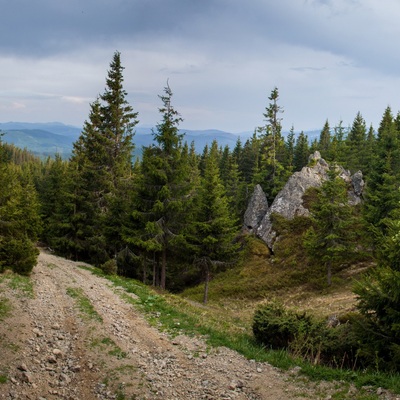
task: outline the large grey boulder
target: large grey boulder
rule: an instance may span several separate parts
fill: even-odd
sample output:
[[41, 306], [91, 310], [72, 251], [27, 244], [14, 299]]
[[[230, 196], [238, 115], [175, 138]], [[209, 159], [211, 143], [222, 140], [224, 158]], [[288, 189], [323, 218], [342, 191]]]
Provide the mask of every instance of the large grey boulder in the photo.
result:
[[257, 184], [254, 189], [254, 191], [250, 199], [248, 206], [244, 215], [244, 227], [251, 232], [253, 232], [259, 227], [260, 223], [266, 214], [268, 210], [268, 202], [265, 194], [263, 190], [259, 184]]
[[324, 159], [322, 159], [319, 152], [315, 152], [308, 161], [315, 164], [311, 167], [305, 167], [300, 171], [293, 174], [283, 188], [278, 194], [259, 225], [257, 231], [257, 235], [272, 249], [276, 236], [276, 232], [272, 230], [271, 214], [276, 213], [288, 219], [293, 219], [296, 215], [305, 216], [309, 216], [309, 210], [303, 206], [303, 196], [306, 190], [312, 187], [320, 187], [323, 181], [327, 179], [328, 175], [329, 166]]
[[[292, 219], [296, 216], [309, 216], [309, 210], [303, 204], [303, 196], [307, 189], [314, 187], [320, 187], [324, 181], [328, 179], [329, 166], [325, 160], [321, 158], [321, 154], [317, 151], [309, 157], [309, 162], [310, 166], [305, 167], [300, 171], [293, 174], [283, 188], [278, 194], [271, 205], [268, 209], [256, 228], [252, 227], [256, 234], [272, 249], [273, 245], [276, 240], [276, 233], [273, 229], [271, 219], [273, 213], [279, 214], [287, 219]], [[337, 167], [339, 170], [339, 176], [347, 182], [352, 187], [349, 191], [349, 202], [352, 204], [358, 204], [361, 200], [361, 196], [364, 184], [362, 177], [362, 173], [360, 171], [352, 176], [349, 171], [345, 170], [341, 167]]]

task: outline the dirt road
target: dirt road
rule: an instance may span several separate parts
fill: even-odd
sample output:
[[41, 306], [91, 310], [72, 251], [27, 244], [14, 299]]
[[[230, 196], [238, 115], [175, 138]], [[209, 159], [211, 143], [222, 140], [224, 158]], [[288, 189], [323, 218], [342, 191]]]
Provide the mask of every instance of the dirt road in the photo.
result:
[[[0, 384], [0, 399], [67, 399], [71, 400], [88, 399], [180, 399], [184, 400], [199, 399], [329, 399], [330, 386], [312, 387], [289, 374], [284, 374], [267, 364], [255, 363], [226, 348], [210, 349], [201, 339], [182, 336], [172, 338], [149, 325], [138, 311], [120, 296], [121, 288], [116, 289], [107, 280], [95, 276], [75, 263], [42, 251], [32, 275], [34, 295], [29, 298], [3, 282], [0, 288], [0, 297], [8, 297], [12, 305], [11, 315], [0, 323], [0, 373], [8, 377], [7, 382]], [[86, 307], [95, 307], [89, 314], [78, 307], [81, 301], [86, 301]]]

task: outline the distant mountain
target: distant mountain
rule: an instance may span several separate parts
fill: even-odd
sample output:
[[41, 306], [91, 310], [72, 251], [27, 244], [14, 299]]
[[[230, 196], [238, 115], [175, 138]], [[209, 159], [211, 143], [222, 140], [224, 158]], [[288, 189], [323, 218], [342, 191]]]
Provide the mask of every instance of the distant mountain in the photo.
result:
[[5, 133], [2, 139], [5, 143], [13, 144], [17, 147], [28, 150], [34, 154], [41, 157], [53, 156], [58, 153], [64, 158], [68, 158], [72, 151], [72, 144], [74, 140], [70, 137], [56, 134], [50, 132], [37, 129], [22, 129], [18, 130], [10, 130], [4, 131]]
[[68, 136], [76, 140], [79, 136], [81, 132], [81, 128], [70, 125], [66, 125], [62, 123], [57, 122], [43, 123], [36, 123], [14, 122], [8, 122], [6, 123], [0, 123], [0, 130], [4, 132], [10, 130], [40, 130], [49, 132], [55, 134], [59, 135]]
[[[73, 143], [78, 139], [81, 132], [81, 128], [76, 127], [56, 122], [54, 123], [32, 123], [9, 122], [5, 123], [0, 123], [0, 129], [4, 134], [2, 140], [7, 143], [13, 144], [18, 147], [27, 149], [36, 155], [42, 157], [53, 156], [58, 153], [64, 158], [70, 157], [73, 147]], [[228, 145], [232, 149], [238, 140], [239, 135], [218, 130], [186, 130], [182, 129], [179, 133], [184, 134], [184, 140], [190, 144], [193, 140], [197, 152], [201, 153], [207, 143], [209, 146], [215, 138], [221, 147]], [[147, 146], [153, 143], [153, 129], [146, 127], [136, 127], [134, 139], [135, 147], [135, 154], [140, 156], [143, 146]], [[240, 135], [243, 144], [251, 134], [251, 133], [244, 133]]]
[[[252, 132], [246, 132], [239, 134], [235, 134], [228, 132], [214, 129], [202, 130], [195, 130], [181, 129], [179, 133], [184, 135], [183, 140], [187, 142], [189, 145], [194, 141], [196, 152], [201, 153], [206, 145], [211, 145], [214, 139], [218, 142], [219, 146], [225, 147], [227, 145], [232, 149], [236, 144], [239, 137], [243, 143], [252, 136]], [[143, 146], [147, 146], [153, 143], [153, 128], [137, 127], [134, 141], [137, 148], [139, 151]]]
[[[25, 148], [40, 157], [53, 156], [58, 153], [64, 158], [69, 158], [73, 148], [73, 143], [78, 139], [81, 132], [81, 128], [56, 122], [48, 123], [32, 123], [9, 122], [5, 123], [0, 123], [0, 129], [4, 134], [2, 140], [23, 149]], [[253, 132], [245, 132], [238, 134], [228, 132], [214, 129], [202, 130], [195, 130], [181, 129], [179, 133], [184, 134], [184, 140], [189, 144], [194, 141], [196, 152], [201, 153], [206, 145], [211, 145], [212, 141], [216, 140], [221, 148], [228, 145], [230, 149], [233, 149], [239, 137], [243, 145], [253, 134]], [[143, 146], [148, 146], [153, 143], [153, 129], [149, 127], [136, 127], [134, 139], [136, 157], [141, 155]], [[320, 131], [305, 132], [308, 136], [309, 140], [315, 139], [320, 133]]]

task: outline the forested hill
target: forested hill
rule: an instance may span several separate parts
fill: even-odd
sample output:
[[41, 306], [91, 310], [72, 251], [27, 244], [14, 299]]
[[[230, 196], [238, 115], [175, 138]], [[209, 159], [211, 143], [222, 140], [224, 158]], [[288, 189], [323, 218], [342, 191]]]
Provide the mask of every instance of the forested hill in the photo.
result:
[[[3, 141], [23, 149], [27, 149], [37, 156], [42, 157], [53, 156], [58, 153], [65, 159], [70, 157], [74, 143], [78, 138], [82, 130], [81, 128], [56, 122], [52, 123], [32, 123], [9, 122], [5, 123], [0, 123], [0, 129], [4, 134]], [[239, 137], [243, 143], [253, 134], [250, 131], [237, 134], [214, 129], [200, 130], [181, 129], [179, 133], [184, 134], [184, 140], [189, 143], [194, 142], [196, 150], [200, 154], [206, 145], [210, 146], [215, 139], [221, 147], [228, 145], [231, 150], [235, 145]], [[154, 128], [148, 127], [137, 127], [135, 130], [135, 155], [140, 155], [142, 151], [142, 147], [150, 145], [153, 141], [153, 133]]]

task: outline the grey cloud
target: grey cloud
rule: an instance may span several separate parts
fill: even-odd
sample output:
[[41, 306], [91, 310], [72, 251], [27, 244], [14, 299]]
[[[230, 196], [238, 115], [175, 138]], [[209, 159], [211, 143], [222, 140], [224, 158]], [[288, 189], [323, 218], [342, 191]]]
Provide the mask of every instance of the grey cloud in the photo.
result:
[[173, 0], [73, 0], [62, 2], [51, 0], [39, 0], [34, 2], [29, 0], [8, 1], [3, 5], [0, 17], [0, 49], [8, 54], [41, 55], [56, 54], [82, 47], [130, 39], [135, 46], [135, 39], [147, 40], [153, 37], [159, 38], [179, 35], [183, 37], [191, 35], [190, 24], [194, 30], [199, 18], [203, 15], [213, 11], [214, 1], [210, 0], [195, 1]]

